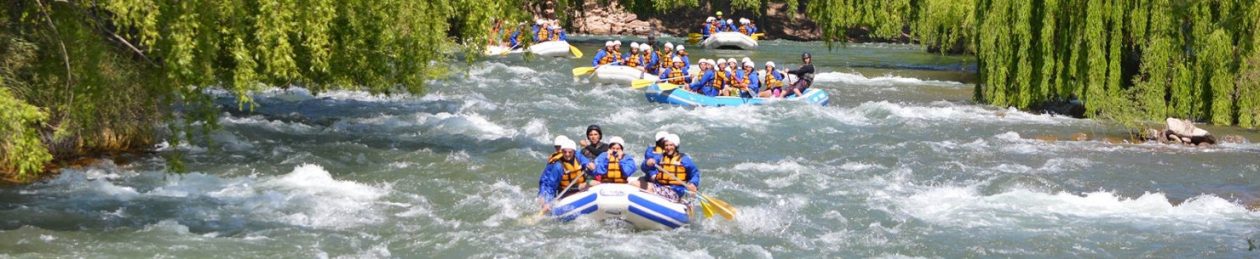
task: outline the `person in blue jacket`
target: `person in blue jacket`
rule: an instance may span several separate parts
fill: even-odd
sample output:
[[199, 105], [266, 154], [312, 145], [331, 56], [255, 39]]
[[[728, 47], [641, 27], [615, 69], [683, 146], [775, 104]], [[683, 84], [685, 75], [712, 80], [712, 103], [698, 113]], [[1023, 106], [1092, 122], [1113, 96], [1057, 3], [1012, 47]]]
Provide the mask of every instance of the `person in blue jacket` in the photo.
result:
[[685, 50], [686, 48], [682, 45], [681, 44], [675, 47], [674, 56], [677, 57], [682, 60], [683, 64], [684, 64], [684, 68], [689, 69], [691, 65], [689, 57], [689, 55]]
[[749, 59], [745, 59], [743, 62], [743, 69], [740, 75], [741, 77], [737, 79], [737, 83], [739, 84], [742, 91], [740, 92], [739, 97], [748, 98], [756, 97], [760, 92], [760, 77], [755, 68], [755, 63]]
[[716, 96], [718, 93], [717, 89], [713, 86], [715, 76], [714, 63], [711, 61], [704, 59], [700, 65], [700, 67], [703, 72], [702, 76], [695, 80], [690, 84], [690, 89], [695, 92], [703, 94], [707, 96]]
[[713, 33], [717, 33], [715, 25], [716, 18], [709, 16], [702, 25], [701, 32], [702, 36], [701, 40], [707, 39]]
[[547, 164], [540, 176], [538, 198], [543, 211], [550, 211], [553, 201], [586, 189], [587, 168], [594, 168], [593, 162], [584, 168], [583, 164], [587, 164], [581, 156], [576, 155], [576, 143], [569, 139], [558, 137], [556, 141], [559, 147], [559, 157], [554, 156], [548, 160]]
[[670, 134], [665, 139], [665, 145], [659, 161], [654, 165], [645, 166], [641, 169], [646, 175], [643, 180], [654, 184], [652, 190], [658, 194], [678, 200], [683, 200], [684, 194], [697, 192], [700, 185], [701, 172], [698, 167], [689, 156], [679, 150], [680, 138], [675, 134]]
[[608, 151], [600, 154], [595, 161], [594, 180], [593, 185], [608, 183], [618, 183], [636, 185], [635, 183], [631, 183], [628, 178], [637, 171], [637, 166], [632, 156], [626, 154], [624, 146], [624, 140], [620, 137], [615, 136], [610, 138]]
[[597, 66], [601, 65], [608, 64], [620, 63], [620, 58], [619, 54], [614, 49], [614, 42], [608, 40], [605, 44], [605, 48], [599, 50], [594, 56], [592, 62], [592, 66]]
[[684, 66], [681, 59], [677, 57], [673, 57], [671, 61], [673, 67], [666, 68], [662, 70], [659, 76], [661, 81], [665, 81], [668, 83], [683, 86], [691, 81], [689, 71]]
[[644, 53], [644, 68], [645, 72], [655, 75], [659, 72], [658, 68], [659, 64], [659, 57], [656, 52], [652, 51], [652, 48], [650, 44], [641, 44], [640, 47], [641, 53]]

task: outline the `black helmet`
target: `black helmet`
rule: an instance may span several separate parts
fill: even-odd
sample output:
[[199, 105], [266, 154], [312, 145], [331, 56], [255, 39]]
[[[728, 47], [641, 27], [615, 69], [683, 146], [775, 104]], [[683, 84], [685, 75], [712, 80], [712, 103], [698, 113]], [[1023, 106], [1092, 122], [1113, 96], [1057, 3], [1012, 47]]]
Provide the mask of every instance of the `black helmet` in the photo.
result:
[[598, 133], [602, 136], [603, 135], [600, 126], [596, 125], [589, 125], [585, 132], [589, 134], [591, 131], [595, 131]]
[[809, 52], [805, 52], [803, 53], [801, 58], [803, 59], [808, 58], [812, 58], [811, 54]]

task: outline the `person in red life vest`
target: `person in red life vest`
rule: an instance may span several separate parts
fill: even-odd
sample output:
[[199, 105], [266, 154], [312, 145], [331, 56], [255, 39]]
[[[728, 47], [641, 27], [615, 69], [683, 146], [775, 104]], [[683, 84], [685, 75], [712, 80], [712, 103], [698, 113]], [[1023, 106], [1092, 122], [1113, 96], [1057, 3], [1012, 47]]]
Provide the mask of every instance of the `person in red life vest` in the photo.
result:
[[679, 150], [680, 139], [678, 135], [671, 134], [665, 138], [664, 150], [655, 166], [649, 165], [641, 169], [647, 175], [641, 180], [653, 183], [649, 190], [665, 197], [680, 201], [684, 200], [684, 195], [688, 193], [696, 193], [700, 184], [701, 173], [699, 169], [689, 156]]
[[601, 154], [595, 160], [595, 169], [593, 173], [595, 180], [592, 185], [608, 183], [616, 183], [636, 185], [638, 184], [630, 182], [628, 178], [636, 172], [637, 167], [632, 156], [626, 154], [624, 146], [624, 140], [620, 137], [615, 136], [610, 138], [608, 151]]
[[[542, 211], [550, 211], [553, 201], [578, 192], [587, 188], [586, 180], [588, 175], [576, 153], [577, 151], [576, 143], [566, 138], [567, 139], [558, 139], [561, 157], [553, 162], [550, 161], [540, 175], [538, 198]], [[565, 195], [558, 197], [562, 192]]]

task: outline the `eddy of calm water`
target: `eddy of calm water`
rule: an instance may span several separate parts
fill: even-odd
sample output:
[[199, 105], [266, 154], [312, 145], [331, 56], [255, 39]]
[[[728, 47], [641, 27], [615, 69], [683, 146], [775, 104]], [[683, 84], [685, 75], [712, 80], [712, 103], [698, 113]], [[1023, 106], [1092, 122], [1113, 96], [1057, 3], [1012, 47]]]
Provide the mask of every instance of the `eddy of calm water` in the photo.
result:
[[[642, 92], [622, 86], [592, 84], [569, 73], [574, 66], [588, 66], [590, 61], [511, 56], [461, 65], [449, 79], [432, 81], [425, 96], [379, 96], [343, 90], [315, 95], [301, 88], [271, 90], [256, 94], [258, 110], [222, 114], [224, 128], [200, 143], [158, 147], [161, 152], [184, 151], [191, 173], [167, 173], [161, 156], [131, 157], [128, 163], [103, 162], [86, 168], [67, 170], [46, 182], [0, 190], [0, 252], [15, 257], [437, 257], [441, 258], [632, 257], [736, 258], [933, 257], [1260, 257], [1260, 251], [1249, 251], [1249, 239], [1260, 243], [1260, 214], [1246, 207], [1260, 199], [1260, 145], [1234, 144], [1197, 148], [1146, 143], [1114, 144], [1103, 141], [1042, 141], [1036, 136], [1103, 135], [1121, 132], [1103, 122], [1033, 114], [971, 103], [973, 59], [926, 54], [913, 45], [857, 44], [829, 51], [822, 44], [770, 41], [754, 52], [693, 50], [693, 57], [752, 57], [759, 65], [770, 60], [794, 69], [801, 51], [812, 51], [820, 70], [815, 87], [829, 91], [833, 100], [825, 107], [782, 102], [760, 107], [682, 108], [646, 102]], [[623, 224], [586, 221], [529, 225], [521, 222], [537, 212], [537, 181], [553, 138], [559, 134], [580, 139], [587, 124], [600, 124], [607, 136], [622, 136], [636, 156], [659, 130], [680, 134], [682, 147], [702, 168], [702, 191], [730, 202], [740, 211], [735, 220], [707, 219], [674, 231], [635, 231]], [[603, 39], [588, 39], [578, 46], [590, 54]], [[230, 94], [216, 93], [225, 107], [236, 107]]]

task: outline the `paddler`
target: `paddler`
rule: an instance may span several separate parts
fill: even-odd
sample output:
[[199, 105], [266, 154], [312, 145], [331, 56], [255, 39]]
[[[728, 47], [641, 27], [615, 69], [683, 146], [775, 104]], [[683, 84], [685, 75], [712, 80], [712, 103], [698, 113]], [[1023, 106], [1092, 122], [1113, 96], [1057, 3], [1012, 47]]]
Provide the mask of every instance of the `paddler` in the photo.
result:
[[653, 165], [644, 166], [643, 171], [646, 175], [642, 181], [647, 181], [652, 183], [650, 190], [662, 196], [682, 200], [684, 193], [696, 193], [700, 184], [701, 173], [699, 169], [689, 156], [679, 150], [680, 139], [678, 135], [670, 134], [665, 139], [663, 151], [658, 162]]
[[709, 38], [712, 33], [716, 33], [717, 28], [715, 23], [716, 19], [710, 15], [702, 24], [701, 28], [702, 40]]
[[802, 59], [803, 65], [797, 69], [793, 70], [787, 70], [786, 73], [796, 75], [798, 80], [792, 84], [789, 90], [785, 94], [785, 96], [802, 96], [805, 91], [811, 86], [814, 78], [815, 69], [812, 63], [812, 57], [810, 53], [804, 52], [801, 57]]
[[690, 61], [688, 53], [685, 51], [685, 47], [680, 44], [680, 45], [676, 46], [675, 51], [675, 57], [679, 57], [682, 61], [684, 65], [684, 67], [690, 67]]
[[[583, 168], [576, 153], [576, 144], [572, 140], [564, 139], [559, 142], [561, 157], [553, 162], [549, 162], [546, 167], [542, 172], [540, 177], [538, 198], [542, 211], [549, 211], [554, 200], [576, 193], [586, 188], [586, 181], [587, 173]], [[564, 196], [556, 197], [562, 193]]]
[[692, 82], [689, 88], [694, 92], [700, 93], [711, 97], [716, 96], [718, 92], [714, 85], [714, 80], [716, 76], [716, 72], [714, 71], [715, 63], [710, 60], [706, 59], [699, 65], [702, 71], [701, 76]]
[[664, 80], [671, 84], [679, 85], [681, 86], [686, 84], [691, 81], [690, 76], [682, 61], [679, 57], [673, 57], [670, 61], [673, 66], [662, 70], [660, 76], [660, 80]]
[[644, 62], [641, 54], [640, 48], [640, 44], [636, 42], [632, 42], [629, 49], [629, 53], [625, 54], [622, 59], [623, 61], [622, 65], [626, 66], [640, 70], [643, 70], [642, 66]]
[[620, 137], [615, 136], [610, 138], [608, 151], [599, 155], [595, 160], [594, 181], [591, 185], [597, 185], [603, 183], [620, 183], [625, 184], [638, 185], [638, 182], [631, 182], [627, 179], [636, 172], [637, 168], [632, 156], [626, 154], [624, 149], [624, 140]]
[[652, 48], [650, 44], [640, 44], [641, 51], [644, 56], [644, 68], [645, 72], [655, 75], [659, 72], [658, 68], [659, 64], [659, 58], [656, 53], [652, 51]]
[[764, 77], [763, 88], [759, 96], [764, 98], [771, 97], [782, 97], [783, 92], [782, 91], [784, 75], [775, 69], [775, 64], [771, 61], [767, 61], [765, 65], [765, 73]]
[[616, 53], [613, 41], [606, 41], [605, 48], [599, 50], [594, 56], [592, 62], [592, 66], [597, 67], [601, 65], [616, 63], [619, 63], [619, 57]]
[[581, 152], [583, 157], [587, 158], [589, 160], [595, 159], [598, 155], [607, 151], [610, 145], [602, 142], [603, 136], [601, 127], [597, 125], [590, 125], [586, 130], [586, 139], [580, 142], [582, 148]]
[[742, 77], [737, 78], [736, 83], [738, 89], [741, 90], [738, 95], [744, 98], [752, 98], [759, 94], [760, 86], [760, 78], [758, 74], [755, 70], [755, 63], [746, 57], [743, 61], [743, 72], [738, 75]]

